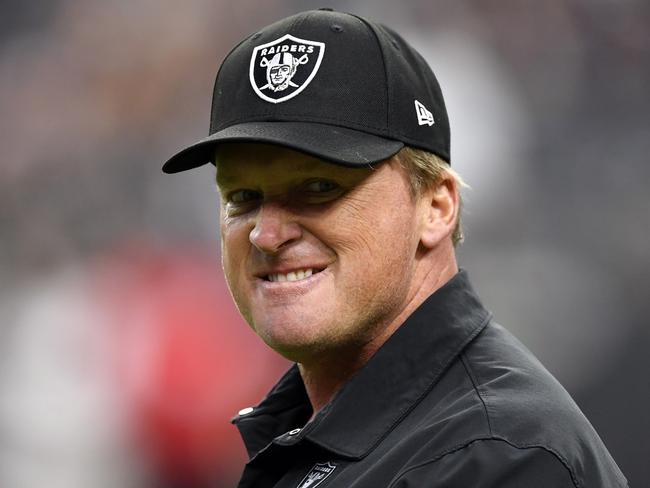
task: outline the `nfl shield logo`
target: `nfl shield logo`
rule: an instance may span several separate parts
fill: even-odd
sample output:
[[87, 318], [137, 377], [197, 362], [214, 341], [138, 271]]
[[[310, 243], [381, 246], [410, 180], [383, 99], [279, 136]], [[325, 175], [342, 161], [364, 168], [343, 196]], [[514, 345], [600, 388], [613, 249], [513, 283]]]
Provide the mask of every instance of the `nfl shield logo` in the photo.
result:
[[298, 488], [314, 488], [320, 485], [335, 469], [336, 465], [329, 462], [325, 463], [318, 463], [310, 470], [297, 487]]
[[264, 100], [273, 103], [279, 103], [293, 98], [306, 88], [318, 71], [324, 54], [325, 43], [306, 40], [287, 34], [276, 40], [256, 47], [253, 51], [251, 58], [249, 75], [251, 84], [256, 94]]

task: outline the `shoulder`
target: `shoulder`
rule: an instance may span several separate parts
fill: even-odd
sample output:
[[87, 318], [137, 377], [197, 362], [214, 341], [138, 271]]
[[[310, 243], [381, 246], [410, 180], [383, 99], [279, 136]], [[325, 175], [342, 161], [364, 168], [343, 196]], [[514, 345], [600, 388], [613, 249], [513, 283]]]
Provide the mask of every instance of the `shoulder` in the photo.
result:
[[595, 431], [570, 396], [559, 383], [521, 343], [499, 325], [490, 323], [462, 352], [440, 378], [437, 384], [412, 413], [415, 421], [405, 420], [399, 428], [409, 432], [410, 444], [418, 446], [390, 486], [397, 488], [428, 486], [467, 486], [491, 488], [525, 487], [622, 488], [627, 486], [627, 482]]
[[[520, 468], [517, 472], [530, 471], [531, 480], [537, 476], [535, 470], [544, 465], [544, 471], [551, 476], [568, 476], [575, 487], [590, 486], [626, 487], [626, 481], [596, 432], [567, 392], [533, 355], [511, 334], [497, 324], [492, 323], [464, 350], [459, 359], [472, 385], [476, 399], [479, 404], [487, 435], [481, 437], [479, 441], [467, 443], [445, 462], [450, 462], [461, 455], [474, 457], [473, 462], [490, 459], [505, 465], [517, 464]], [[483, 453], [489, 444], [489, 454]]]
[[389, 488], [411, 488], [429, 486], [434, 482], [436, 487], [446, 487], [471, 486], [477, 488], [514, 488], [524, 486], [528, 488], [547, 488], [551, 486], [559, 488], [577, 488], [581, 486], [563, 460], [554, 453], [540, 447], [521, 447], [515, 446], [502, 439], [488, 438], [474, 440], [441, 453], [436, 456], [411, 465], [402, 471]]

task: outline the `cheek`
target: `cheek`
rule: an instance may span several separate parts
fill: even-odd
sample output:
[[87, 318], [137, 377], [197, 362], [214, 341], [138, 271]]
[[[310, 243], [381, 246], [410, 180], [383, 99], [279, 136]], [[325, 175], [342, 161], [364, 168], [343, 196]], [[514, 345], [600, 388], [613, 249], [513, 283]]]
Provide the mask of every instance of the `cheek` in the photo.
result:
[[248, 233], [244, 225], [222, 223], [220, 228], [221, 236], [221, 260], [225, 276], [231, 289], [236, 286], [237, 280], [243, 278], [244, 274], [243, 269], [245, 262], [244, 256], [248, 247]]
[[252, 316], [250, 310], [250, 292], [247, 287], [248, 287], [247, 277], [245, 268], [246, 236], [242, 237], [242, 232], [235, 233], [230, 229], [224, 229], [222, 225], [221, 233], [221, 261], [225, 279], [233, 299], [240, 313], [248, 324], [252, 324]]
[[380, 202], [356, 201], [342, 209], [333, 220], [336, 224], [331, 228], [335, 230], [332, 242], [337, 250], [358, 253], [364, 253], [376, 259], [403, 261], [411, 251], [417, 248], [417, 235], [412, 202], [406, 202], [399, 199], [391, 199]]

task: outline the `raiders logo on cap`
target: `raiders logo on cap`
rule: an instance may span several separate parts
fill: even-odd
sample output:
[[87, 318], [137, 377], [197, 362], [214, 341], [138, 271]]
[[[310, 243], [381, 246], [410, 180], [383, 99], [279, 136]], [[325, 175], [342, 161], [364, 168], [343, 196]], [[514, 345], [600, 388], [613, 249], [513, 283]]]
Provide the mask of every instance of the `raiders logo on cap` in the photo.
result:
[[252, 54], [250, 64], [250, 82], [256, 94], [264, 100], [273, 103], [279, 103], [291, 99], [303, 91], [316, 75], [325, 51], [325, 43], [306, 40], [287, 34], [276, 40], [256, 47]]

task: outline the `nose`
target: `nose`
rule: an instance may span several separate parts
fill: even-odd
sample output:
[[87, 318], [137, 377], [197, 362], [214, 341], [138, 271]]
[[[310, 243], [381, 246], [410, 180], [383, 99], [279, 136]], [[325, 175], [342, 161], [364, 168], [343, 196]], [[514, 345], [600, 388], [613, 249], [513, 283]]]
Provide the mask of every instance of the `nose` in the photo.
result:
[[252, 244], [263, 253], [270, 254], [275, 254], [288, 244], [297, 240], [302, 236], [302, 230], [300, 225], [293, 219], [291, 214], [279, 204], [275, 202], [265, 202], [259, 209], [256, 216], [255, 224], [249, 235], [249, 239]]

